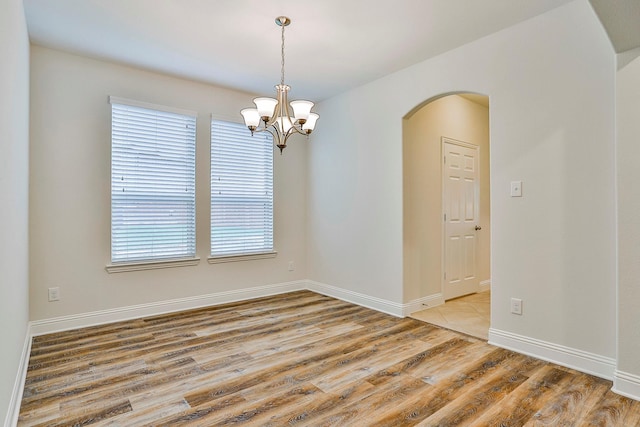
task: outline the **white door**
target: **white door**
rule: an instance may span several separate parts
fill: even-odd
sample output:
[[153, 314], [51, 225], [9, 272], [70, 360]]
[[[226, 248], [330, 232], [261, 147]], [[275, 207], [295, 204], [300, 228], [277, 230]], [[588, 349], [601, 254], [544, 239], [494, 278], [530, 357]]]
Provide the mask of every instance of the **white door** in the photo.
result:
[[477, 275], [477, 234], [480, 230], [479, 223], [479, 151], [477, 146], [452, 140], [447, 138], [442, 138], [443, 152], [443, 216], [444, 220], [443, 269], [443, 295], [446, 300], [479, 291], [479, 279]]

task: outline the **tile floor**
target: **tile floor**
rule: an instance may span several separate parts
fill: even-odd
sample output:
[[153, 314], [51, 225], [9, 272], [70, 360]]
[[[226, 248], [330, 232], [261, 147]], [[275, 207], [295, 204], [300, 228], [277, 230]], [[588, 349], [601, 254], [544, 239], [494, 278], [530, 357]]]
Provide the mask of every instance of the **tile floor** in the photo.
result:
[[412, 313], [410, 317], [423, 321], [480, 338], [486, 340], [488, 339], [488, 331], [490, 323], [490, 292], [486, 291], [450, 300], [443, 305], [438, 306]]

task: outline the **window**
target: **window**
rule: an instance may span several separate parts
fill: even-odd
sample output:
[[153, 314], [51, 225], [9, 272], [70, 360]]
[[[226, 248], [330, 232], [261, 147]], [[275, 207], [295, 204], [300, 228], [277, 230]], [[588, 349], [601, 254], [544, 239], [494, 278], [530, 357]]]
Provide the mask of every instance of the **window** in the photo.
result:
[[245, 125], [213, 119], [211, 125], [211, 258], [239, 256], [275, 254], [273, 250], [273, 145], [271, 136], [268, 132], [256, 133], [253, 137]]
[[195, 147], [196, 113], [188, 112], [111, 97], [112, 113], [111, 202], [111, 263], [139, 263], [195, 257]]

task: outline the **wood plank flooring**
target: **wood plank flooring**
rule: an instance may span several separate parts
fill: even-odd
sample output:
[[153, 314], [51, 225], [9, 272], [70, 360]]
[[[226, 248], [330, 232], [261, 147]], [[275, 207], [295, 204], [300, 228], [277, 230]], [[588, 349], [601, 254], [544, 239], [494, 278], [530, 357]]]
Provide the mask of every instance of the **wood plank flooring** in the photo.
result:
[[34, 337], [18, 426], [207, 426], [230, 425], [279, 426], [640, 426], [640, 403], [611, 393], [611, 382], [489, 345], [481, 340], [408, 318], [400, 319], [325, 296], [303, 291], [260, 299]]

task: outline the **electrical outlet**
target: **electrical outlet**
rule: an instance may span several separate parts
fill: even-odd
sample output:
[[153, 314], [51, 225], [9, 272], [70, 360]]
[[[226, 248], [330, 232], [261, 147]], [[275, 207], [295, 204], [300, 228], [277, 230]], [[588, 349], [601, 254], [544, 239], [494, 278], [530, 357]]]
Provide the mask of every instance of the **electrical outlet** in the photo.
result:
[[515, 298], [511, 298], [511, 313], [519, 315], [522, 315], [522, 299]]
[[295, 268], [294, 263], [293, 261], [289, 261], [288, 266], [288, 271], [294, 271]]
[[52, 288], [48, 288], [48, 302], [57, 301], [60, 299], [60, 288], [58, 287], [50, 287]]
[[511, 182], [511, 186], [510, 193], [511, 197], [522, 197], [522, 181], [513, 181]]

